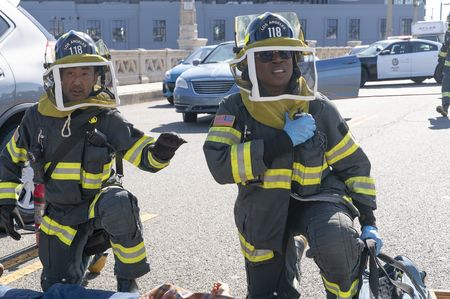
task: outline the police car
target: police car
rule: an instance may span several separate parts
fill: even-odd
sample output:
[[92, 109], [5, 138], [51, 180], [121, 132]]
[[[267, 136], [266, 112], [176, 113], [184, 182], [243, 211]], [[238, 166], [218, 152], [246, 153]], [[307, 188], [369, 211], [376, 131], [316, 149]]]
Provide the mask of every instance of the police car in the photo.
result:
[[435, 78], [438, 83], [439, 73], [436, 69], [438, 61], [438, 53], [441, 47], [440, 43], [434, 41], [405, 37], [378, 41], [372, 44], [366, 49], [357, 54], [361, 64], [361, 81], [360, 86], [363, 87], [367, 81], [372, 81], [402, 79], [411, 79], [416, 83], [420, 83], [428, 78]]

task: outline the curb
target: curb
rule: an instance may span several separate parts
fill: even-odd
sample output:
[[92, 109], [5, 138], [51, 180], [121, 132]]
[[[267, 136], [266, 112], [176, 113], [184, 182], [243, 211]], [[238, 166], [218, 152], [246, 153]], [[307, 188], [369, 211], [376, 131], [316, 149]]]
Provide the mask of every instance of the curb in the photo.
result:
[[162, 90], [158, 90], [154, 91], [144, 91], [128, 93], [119, 93], [120, 101], [120, 106], [140, 103], [153, 101], [162, 100], [164, 99], [162, 92]]

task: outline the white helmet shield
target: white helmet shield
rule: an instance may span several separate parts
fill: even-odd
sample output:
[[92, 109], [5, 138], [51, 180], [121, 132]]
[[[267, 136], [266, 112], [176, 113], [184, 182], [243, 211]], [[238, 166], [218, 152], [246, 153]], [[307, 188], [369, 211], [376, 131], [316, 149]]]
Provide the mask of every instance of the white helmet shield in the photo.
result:
[[[264, 47], [248, 48], [243, 56], [230, 62], [230, 66], [236, 82], [239, 88], [249, 94], [249, 100], [258, 102], [284, 100], [288, 99], [295, 100], [304, 100], [309, 101], [315, 99], [317, 94], [317, 75], [315, 63], [315, 49], [308, 47], [286, 46], [264, 46]], [[269, 95], [265, 90], [258, 78], [258, 74], [257, 63], [273, 63], [274, 52], [278, 52], [279, 57], [284, 60], [291, 59], [293, 64], [293, 70], [288, 87], [284, 93], [277, 95]], [[275, 72], [287, 71], [281, 67]]]
[[58, 64], [54, 64], [48, 69], [44, 75], [44, 83], [47, 88], [52, 86], [54, 99], [51, 99], [54, 103], [57, 109], [61, 111], [69, 111], [84, 107], [94, 106], [107, 107], [116, 107], [120, 102], [117, 91], [115, 74], [111, 60], [102, 62], [89, 62]]

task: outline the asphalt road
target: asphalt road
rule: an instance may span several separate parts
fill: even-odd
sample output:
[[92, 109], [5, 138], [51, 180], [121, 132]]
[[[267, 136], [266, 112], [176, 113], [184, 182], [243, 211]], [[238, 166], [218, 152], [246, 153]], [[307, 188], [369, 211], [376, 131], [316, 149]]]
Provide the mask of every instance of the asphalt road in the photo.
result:
[[[335, 101], [343, 116], [347, 119], [353, 134], [372, 162], [372, 175], [376, 179], [378, 196], [377, 224], [384, 241], [383, 251], [392, 256], [403, 254], [409, 257], [428, 273], [427, 284], [432, 289], [450, 289], [448, 277], [450, 273], [450, 193], [449, 158], [450, 133], [450, 119], [439, 117], [434, 108], [440, 103], [440, 87], [429, 79], [423, 84], [414, 84], [409, 81], [397, 81], [378, 83], [368, 83], [366, 87], [360, 90], [360, 97]], [[229, 284], [234, 295], [239, 298], [245, 298], [245, 274], [233, 217], [233, 206], [237, 188], [233, 185], [220, 185], [215, 182], [209, 172], [204, 158], [202, 148], [212, 117], [204, 115], [196, 124], [184, 124], [182, 119], [165, 100], [120, 107], [125, 117], [143, 131], [155, 137], [165, 131], [176, 131], [189, 142], [180, 148], [168, 168], [156, 174], [145, 173], [127, 164], [125, 168], [125, 184], [139, 199], [142, 214], [148, 219], [144, 222], [146, 246], [152, 269], [149, 274], [139, 279], [140, 288], [145, 291], [161, 283], [170, 282], [189, 289], [199, 291], [208, 291], [215, 281], [223, 281]], [[40, 291], [38, 259], [33, 260], [4, 273], [3, 279], [9, 277], [11, 287], [25, 287]], [[310, 259], [304, 258], [302, 266], [303, 274], [301, 284], [304, 298], [325, 298], [317, 267]], [[99, 276], [89, 281], [89, 287], [110, 290], [114, 290], [116, 286], [113, 274], [113, 260], [111, 255], [104, 272]], [[0, 258], [33, 244], [34, 236], [28, 233], [19, 243], [9, 238], [0, 237]]]

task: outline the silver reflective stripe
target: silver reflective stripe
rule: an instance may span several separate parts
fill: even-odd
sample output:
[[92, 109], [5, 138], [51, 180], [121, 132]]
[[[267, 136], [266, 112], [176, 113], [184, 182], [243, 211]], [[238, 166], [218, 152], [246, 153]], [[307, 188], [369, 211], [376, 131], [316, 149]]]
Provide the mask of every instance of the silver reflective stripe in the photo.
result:
[[240, 137], [237, 136], [228, 131], [228, 132], [214, 130], [210, 130], [208, 138], [209, 137], [216, 137], [228, 139], [233, 143], [230, 144], [236, 144], [240, 142]]
[[70, 234], [69, 232], [57, 226], [54, 226], [52, 225], [48, 222], [46, 217], [45, 216], [42, 220], [42, 223], [52, 232], [48, 234], [51, 235], [61, 234], [64, 238], [65, 238], [70, 241], [70, 243], [72, 242], [75, 236], [75, 235]]
[[113, 248], [115, 252], [125, 259], [130, 260], [128, 259], [133, 259], [137, 258], [142, 255], [145, 254], [146, 251], [145, 246], [143, 246], [138, 250], [134, 252], [130, 253], [127, 253], [122, 250], [119, 246], [114, 246]]
[[80, 169], [78, 168], [66, 168], [56, 167], [53, 172], [52, 175], [55, 174], [63, 174], [61, 175], [68, 174], [76, 174], [76, 175], [80, 174]]
[[153, 139], [150, 138], [149, 138], [142, 140], [142, 141], [134, 150], [129, 159], [133, 164], [141, 153], [144, 147]]
[[238, 144], [237, 147], [237, 154], [238, 170], [241, 181], [246, 181], [247, 179], [245, 168], [244, 151], [244, 147], [245, 143], [241, 144]]
[[330, 161], [334, 160], [337, 156], [341, 155], [347, 151], [350, 150], [351, 147], [355, 145], [355, 144], [351, 135], [348, 141], [343, 147], [339, 149], [335, 152], [327, 157], [328, 160]]
[[293, 171], [293, 175], [297, 175], [304, 179], [320, 179], [322, 174], [322, 171], [321, 171], [317, 173], [306, 173], [300, 170], [301, 169], [294, 168]]

